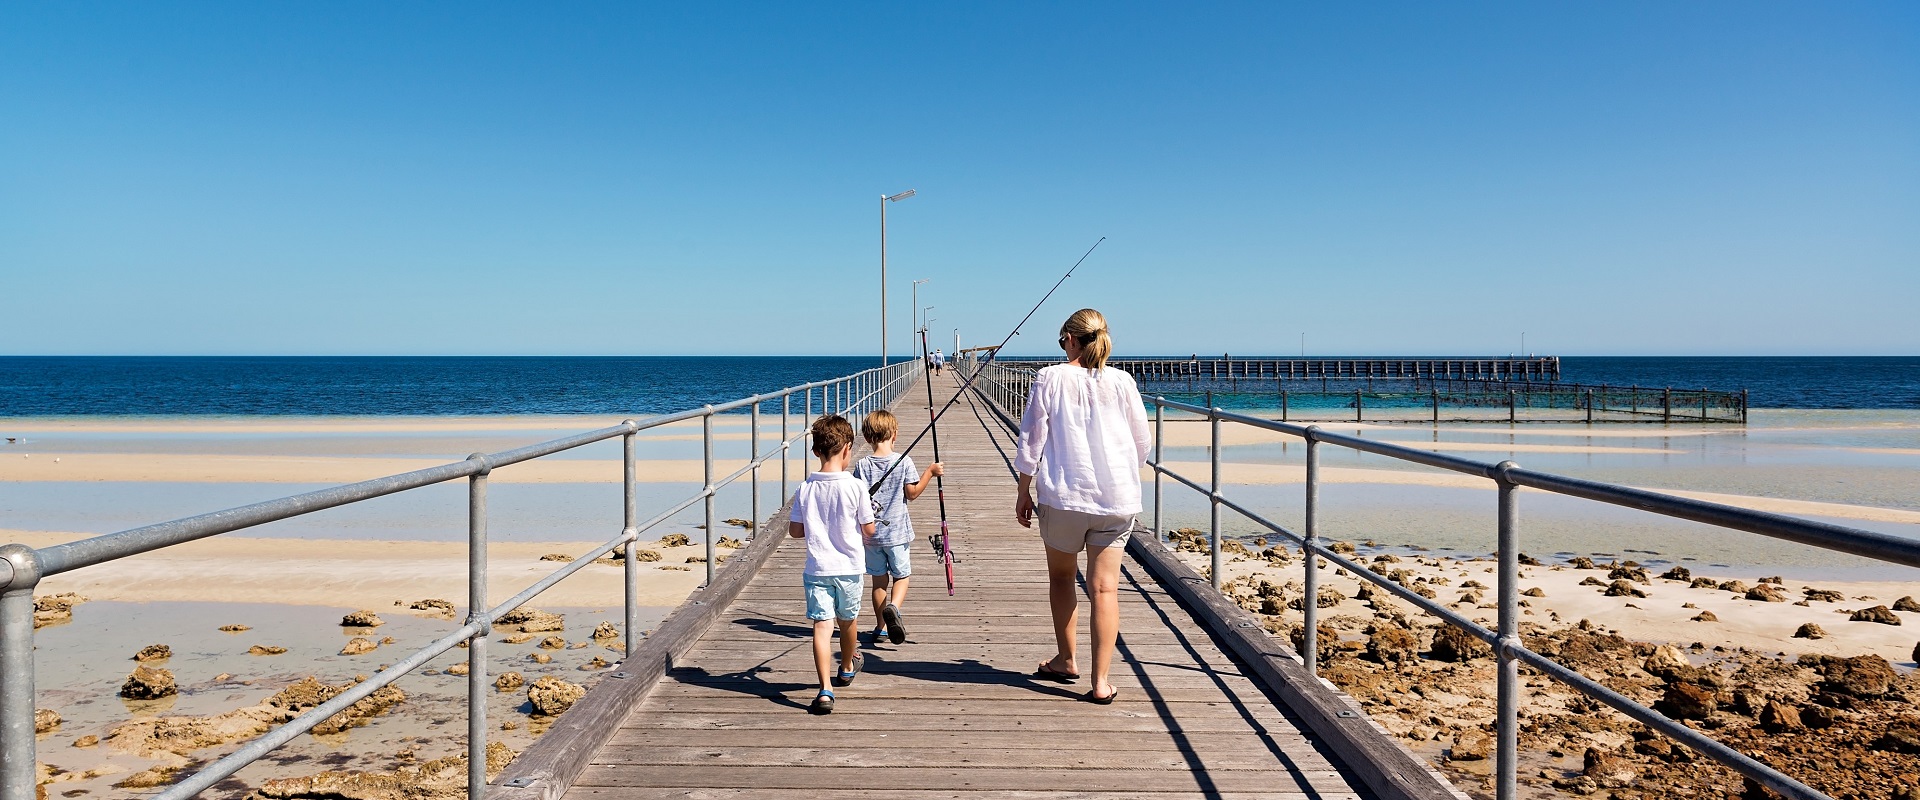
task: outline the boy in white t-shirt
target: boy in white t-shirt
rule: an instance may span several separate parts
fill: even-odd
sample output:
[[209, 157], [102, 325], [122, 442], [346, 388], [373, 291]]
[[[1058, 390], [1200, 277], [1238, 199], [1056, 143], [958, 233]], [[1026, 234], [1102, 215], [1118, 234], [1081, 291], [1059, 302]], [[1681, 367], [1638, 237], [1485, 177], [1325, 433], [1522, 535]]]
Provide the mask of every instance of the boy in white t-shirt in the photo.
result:
[[[865, 483], [848, 472], [854, 429], [844, 417], [829, 415], [816, 420], [811, 429], [812, 451], [821, 461], [820, 470], [809, 475], [796, 491], [789, 511], [789, 536], [806, 539], [807, 555], [804, 576], [808, 618], [813, 621], [813, 647], [820, 689], [808, 712], [816, 714], [831, 714], [835, 701], [831, 688], [848, 686], [861, 669], [863, 658], [857, 654], [856, 623], [860, 612], [863, 576], [866, 570], [864, 541], [875, 533], [875, 516]], [[830, 679], [831, 638], [837, 624], [841, 641], [841, 670]]]

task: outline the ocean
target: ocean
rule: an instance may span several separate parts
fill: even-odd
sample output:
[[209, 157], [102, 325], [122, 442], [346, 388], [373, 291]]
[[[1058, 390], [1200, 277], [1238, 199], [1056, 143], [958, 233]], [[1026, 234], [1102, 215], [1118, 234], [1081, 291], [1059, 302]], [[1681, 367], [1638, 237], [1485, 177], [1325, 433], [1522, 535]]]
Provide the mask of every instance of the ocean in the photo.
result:
[[[0, 356], [0, 417], [169, 415], [368, 416], [555, 414], [635, 415], [665, 413], [843, 375], [877, 365], [873, 356], [397, 357], [274, 357]], [[1749, 391], [1754, 408], [1825, 409], [1920, 409], [1920, 357], [1565, 357], [1562, 380], [1584, 383]]]

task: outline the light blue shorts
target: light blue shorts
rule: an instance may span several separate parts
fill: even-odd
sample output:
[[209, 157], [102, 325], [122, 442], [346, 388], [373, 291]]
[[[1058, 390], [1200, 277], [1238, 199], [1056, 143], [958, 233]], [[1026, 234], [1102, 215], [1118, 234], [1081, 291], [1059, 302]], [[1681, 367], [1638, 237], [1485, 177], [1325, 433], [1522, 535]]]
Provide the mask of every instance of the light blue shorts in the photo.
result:
[[839, 576], [804, 576], [807, 604], [807, 615], [810, 620], [816, 621], [857, 619], [860, 613], [863, 580], [862, 575]]
[[895, 545], [877, 546], [865, 545], [865, 557], [868, 575], [876, 577], [886, 575], [896, 579], [908, 578], [911, 574], [911, 541]]

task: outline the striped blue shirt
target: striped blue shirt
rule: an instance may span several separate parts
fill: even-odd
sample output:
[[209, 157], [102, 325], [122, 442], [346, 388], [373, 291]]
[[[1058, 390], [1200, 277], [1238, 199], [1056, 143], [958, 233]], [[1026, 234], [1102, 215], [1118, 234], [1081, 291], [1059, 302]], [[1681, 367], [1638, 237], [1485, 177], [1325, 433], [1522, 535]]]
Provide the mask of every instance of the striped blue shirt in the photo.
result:
[[910, 456], [897, 453], [887, 457], [868, 456], [856, 462], [851, 472], [871, 489], [897, 460], [902, 461], [886, 478], [885, 483], [870, 495], [878, 507], [875, 515], [877, 524], [872, 543], [881, 546], [892, 546], [910, 542], [915, 538], [904, 492], [905, 487], [920, 480], [919, 472]]

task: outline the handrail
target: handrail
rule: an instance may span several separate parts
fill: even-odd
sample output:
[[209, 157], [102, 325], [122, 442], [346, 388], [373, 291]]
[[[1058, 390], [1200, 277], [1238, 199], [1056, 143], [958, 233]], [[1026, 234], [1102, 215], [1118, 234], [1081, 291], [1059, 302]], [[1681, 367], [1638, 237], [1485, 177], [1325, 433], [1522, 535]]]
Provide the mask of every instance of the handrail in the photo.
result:
[[[753, 522], [759, 526], [760, 468], [779, 457], [781, 495], [786, 495], [791, 446], [806, 440], [818, 389], [820, 412], [855, 415], [889, 406], [926, 367], [920, 359], [908, 359], [887, 366], [704, 407], [650, 417], [497, 453], [475, 454], [462, 461], [203, 514], [38, 549], [16, 544], [0, 545], [0, 800], [31, 800], [35, 795], [33, 590], [44, 577], [313, 512], [463, 478], [469, 481], [469, 614], [465, 624], [304, 714], [271, 730], [155, 795], [155, 800], [183, 800], [209, 788], [363, 698], [464, 642], [468, 643], [468, 797], [481, 799], [486, 787], [486, 639], [494, 622], [604, 555], [624, 547], [625, 637], [629, 656], [638, 645], [638, 564], [634, 546], [640, 534], [703, 502], [706, 514], [706, 585], [712, 582], [715, 563], [714, 501], [718, 491], [746, 477], [751, 480]], [[486, 488], [491, 471], [616, 437], [623, 439], [624, 522], [619, 534], [552, 572], [504, 602], [486, 607]], [[701, 490], [642, 523], [637, 520], [634, 440], [637, 432], [697, 418], [702, 420], [704, 479]], [[745, 408], [750, 411], [749, 463], [718, 479], [714, 478], [713, 416]], [[781, 403], [781, 438], [772, 448], [760, 449], [760, 407], [775, 400]], [[788, 426], [794, 396], [803, 397], [801, 432], [790, 436]]]
[[[1317, 582], [1321, 559], [1381, 588], [1426, 613], [1491, 645], [1498, 660], [1496, 798], [1513, 800], [1517, 793], [1518, 664], [1525, 664], [1786, 797], [1798, 800], [1831, 800], [1825, 794], [1526, 647], [1519, 635], [1517, 489], [1524, 487], [1757, 534], [1902, 565], [1920, 567], [1920, 542], [1882, 533], [1521, 468], [1511, 461], [1489, 463], [1211, 408], [1154, 397], [1143, 398], [1154, 409], [1155, 451], [1147, 463], [1154, 473], [1155, 533], [1161, 537], [1161, 477], [1167, 477], [1206, 496], [1212, 511], [1210, 534], [1211, 582], [1217, 591], [1222, 583], [1222, 542], [1218, 510], [1224, 506], [1302, 548], [1305, 574], [1304, 640], [1299, 653], [1309, 673], [1317, 671]], [[1498, 629], [1487, 628], [1328, 548], [1317, 535], [1319, 445], [1333, 445], [1492, 480], [1498, 492]], [[1219, 429], [1224, 421], [1298, 437], [1306, 441], [1305, 534], [1294, 532], [1227, 498], [1220, 490], [1221, 451]], [[1160, 442], [1166, 408], [1204, 416], [1212, 429], [1210, 486], [1167, 468]], [[1031, 371], [991, 364], [980, 395], [1016, 416], [1024, 407]], [[962, 358], [957, 367], [977, 371], [983, 366]], [[1009, 421], [1014, 417], [995, 408], [995, 414]]]

